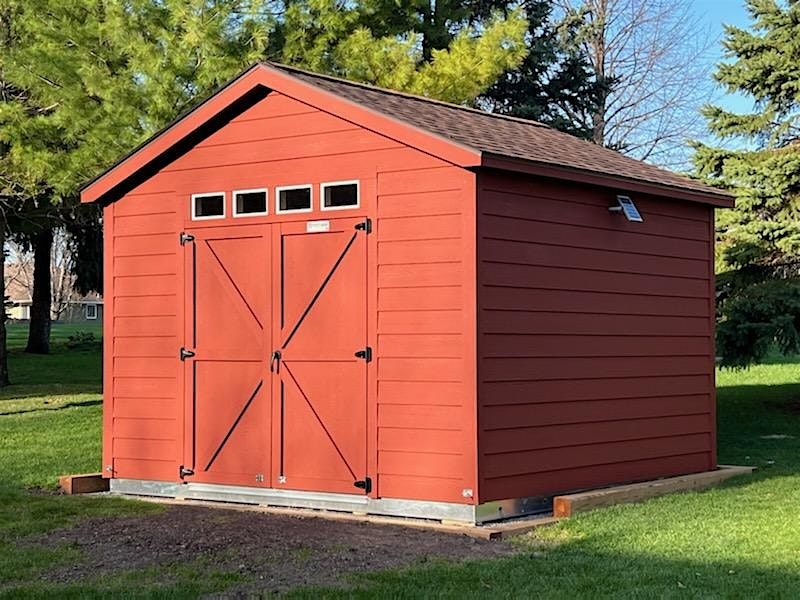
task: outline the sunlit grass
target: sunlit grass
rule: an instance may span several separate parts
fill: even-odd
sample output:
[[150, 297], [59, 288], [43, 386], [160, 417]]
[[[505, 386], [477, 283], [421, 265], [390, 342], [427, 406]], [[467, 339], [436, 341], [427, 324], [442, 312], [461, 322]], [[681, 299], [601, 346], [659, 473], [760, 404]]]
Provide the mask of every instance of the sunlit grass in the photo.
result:
[[758, 465], [757, 474], [736, 478], [720, 488], [699, 492], [676, 494], [634, 505], [622, 505], [581, 515], [549, 528], [540, 529], [516, 541], [523, 553], [514, 558], [457, 565], [441, 563], [427, 568], [361, 576], [352, 580], [357, 590], [298, 590], [294, 595], [302, 597], [424, 597], [434, 593], [437, 597], [588, 598], [800, 598], [800, 409], [800, 362], [784, 359], [747, 370], [718, 373], [719, 458], [722, 463]]

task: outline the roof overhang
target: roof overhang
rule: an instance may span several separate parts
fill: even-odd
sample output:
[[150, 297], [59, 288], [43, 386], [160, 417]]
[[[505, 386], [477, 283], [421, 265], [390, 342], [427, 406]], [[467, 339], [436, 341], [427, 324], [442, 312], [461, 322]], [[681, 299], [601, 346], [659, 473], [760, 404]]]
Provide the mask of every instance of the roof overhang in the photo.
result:
[[455, 166], [472, 169], [492, 168], [615, 188], [622, 190], [709, 204], [720, 207], [733, 207], [733, 197], [722, 191], [705, 191], [590, 171], [491, 154], [458, 143], [317, 87], [269, 64], [259, 63], [245, 71], [198, 105], [179, 117], [100, 175], [83, 186], [80, 194], [81, 202], [111, 203], [120, 198], [229, 122], [274, 91], [438, 158]]
[[466, 168], [479, 166], [482, 160], [480, 152], [415, 127], [404, 122], [316, 87], [266, 64], [260, 63], [252, 67], [227, 84], [206, 100], [174, 121], [99, 176], [85, 184], [81, 190], [81, 202], [113, 202], [210, 135], [273, 91], [282, 94], [409, 146], [413, 147], [452, 164]]
[[703, 191], [634, 179], [557, 165], [550, 163], [540, 163], [484, 153], [481, 162], [482, 167], [553, 178], [617, 189], [623, 191], [646, 194], [673, 199], [704, 203], [723, 208], [733, 208], [735, 200], [733, 196], [724, 191]]

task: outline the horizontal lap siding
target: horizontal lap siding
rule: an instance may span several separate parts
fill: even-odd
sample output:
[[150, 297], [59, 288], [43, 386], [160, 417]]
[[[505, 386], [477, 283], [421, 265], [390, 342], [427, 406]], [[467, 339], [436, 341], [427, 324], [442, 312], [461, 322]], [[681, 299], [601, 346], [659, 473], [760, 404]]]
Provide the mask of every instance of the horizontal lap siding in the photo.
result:
[[114, 477], [166, 480], [176, 480], [181, 457], [182, 419], [180, 368], [177, 355], [182, 337], [182, 329], [178, 234], [181, 229], [181, 220], [174, 192], [145, 190], [132, 193], [109, 207], [106, 219], [114, 221], [106, 229], [108, 262], [107, 281], [110, 328], [106, 362], [111, 361], [110, 382], [106, 394], [106, 418], [108, 454], [113, 456]]
[[[184, 342], [182, 261], [184, 256], [177, 237], [188, 225], [190, 195], [198, 192], [227, 191], [226, 213], [230, 215], [231, 190], [310, 182], [310, 172], [330, 180], [339, 178], [316, 167], [322, 158], [344, 147], [356, 151], [394, 148], [398, 145], [373, 134], [362, 134], [351, 124], [275, 93], [160, 171], [108, 209], [107, 225], [108, 285], [112, 311], [106, 363], [112, 365], [107, 371], [105, 448], [109, 463], [113, 456], [115, 477], [174, 480], [183, 461], [184, 427], [182, 366], [177, 357]], [[274, 212], [274, 196], [270, 194], [270, 215]], [[208, 224], [231, 224], [230, 218]]]
[[452, 502], [473, 502], [467, 491], [475, 488], [475, 426], [476, 413], [474, 383], [474, 176], [453, 167], [379, 172], [377, 207], [377, 444], [378, 491], [381, 496]]
[[[429, 166], [442, 162], [378, 134], [358, 127], [354, 124], [277, 93], [271, 93], [263, 100], [202, 141], [198, 146], [166, 167], [162, 173], [181, 196], [202, 191], [217, 192], [266, 187], [270, 188], [270, 220], [274, 215], [274, 187], [284, 185], [311, 184], [357, 178], [362, 181], [362, 196], [373, 195], [376, 171], [402, 163], [412, 168], [416, 165]], [[318, 203], [318, 187], [314, 192], [314, 202]]]
[[481, 501], [540, 495], [704, 470], [715, 467], [711, 208], [638, 196], [634, 199], [646, 222], [635, 224], [607, 211], [615, 197], [614, 191], [492, 173], [480, 175], [478, 201], [478, 286], [479, 472]]
[[[184, 344], [182, 258], [178, 235], [184, 228], [368, 215], [374, 218], [375, 232], [371, 237], [370, 317], [375, 335], [376, 359], [372, 365], [369, 449], [377, 491], [381, 496], [469, 502], [461, 491], [475, 486], [474, 287], [474, 176], [430, 156], [278, 93], [272, 93], [107, 209], [107, 263], [109, 304], [113, 309], [107, 348], [105, 455], [113, 459], [117, 477], [174, 480], [183, 461], [183, 384], [177, 351]], [[275, 216], [275, 186], [312, 183], [316, 207], [320, 182], [360, 179], [362, 203], [359, 211]], [[229, 213], [233, 189], [269, 188], [269, 215], [234, 220]], [[227, 192], [227, 218], [193, 223], [188, 220], [191, 193]]]

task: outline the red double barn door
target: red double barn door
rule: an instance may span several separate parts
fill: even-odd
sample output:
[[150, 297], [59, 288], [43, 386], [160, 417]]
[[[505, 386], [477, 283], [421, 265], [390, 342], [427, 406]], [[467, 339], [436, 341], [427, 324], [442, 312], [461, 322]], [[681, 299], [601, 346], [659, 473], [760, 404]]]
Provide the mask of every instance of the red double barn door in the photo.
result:
[[185, 480], [301, 490], [358, 493], [366, 487], [367, 364], [372, 352], [367, 348], [366, 311], [367, 244], [365, 227], [355, 219], [337, 219], [309, 232], [306, 222], [265, 225], [197, 228], [186, 242], [187, 300], [184, 361], [186, 391]]

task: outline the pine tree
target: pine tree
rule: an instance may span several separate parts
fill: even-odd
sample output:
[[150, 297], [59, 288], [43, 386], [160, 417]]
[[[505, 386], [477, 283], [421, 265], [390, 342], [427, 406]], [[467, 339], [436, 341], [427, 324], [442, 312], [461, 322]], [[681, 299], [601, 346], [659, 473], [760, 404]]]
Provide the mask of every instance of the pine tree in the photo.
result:
[[471, 20], [466, 17], [465, 9], [455, 10], [456, 2], [412, 2], [408, 3], [358, 2], [344, 4], [335, 0], [307, 0], [300, 2], [289, 2], [284, 17], [279, 25], [273, 55], [278, 60], [315, 71], [457, 103], [469, 103], [491, 86], [507, 70], [516, 68], [527, 54], [525, 39], [527, 24], [523, 11], [513, 10], [505, 13], [488, 8]]
[[286, 15], [278, 27], [273, 54], [279, 60], [304, 67], [386, 87], [418, 93], [458, 103], [472, 104], [498, 112], [538, 120], [574, 134], [589, 137], [591, 132], [583, 124], [596, 108], [599, 88], [584, 56], [576, 46], [567, 41], [576, 28], [552, 20], [552, 0], [412, 0], [400, 3], [395, 0], [364, 0], [343, 6], [335, 0], [309, 0], [288, 3]]
[[[146, 0], [116, 1], [2, 0], [2, 12], [11, 16], [2, 61], [4, 84], [20, 91], [0, 101], [0, 141], [3, 145], [3, 174], [13, 184], [24, 229], [14, 232], [29, 239], [40, 259], [34, 272], [34, 298], [27, 350], [43, 354], [49, 351], [50, 309], [49, 284], [49, 246], [55, 213], [61, 221], [76, 206], [78, 187], [195, 102], [262, 55], [270, 26], [263, 14], [263, 3], [226, 0]], [[25, 208], [36, 205], [34, 213]]]
[[483, 98], [495, 112], [536, 120], [585, 139], [592, 139], [591, 116], [596, 113], [605, 84], [597, 80], [585, 55], [574, 42], [579, 23], [571, 18], [562, 22], [553, 21], [552, 0], [527, 0], [523, 3], [529, 24], [526, 40], [529, 51], [525, 59], [517, 68], [507, 71]]
[[12, 33], [16, 42], [2, 58], [5, 80], [26, 92], [25, 101], [0, 102], [0, 139], [8, 145], [7, 166], [13, 170], [17, 185], [33, 197], [48, 189], [55, 203], [74, 201], [78, 187], [195, 102], [262, 55], [269, 29], [257, 5], [244, 14], [242, 7], [259, 3], [228, 0], [130, 0], [88, 0], [69, 2], [58, 0], [3, 0], [15, 14]]
[[717, 259], [719, 312], [718, 349], [726, 365], [741, 366], [760, 360], [776, 343], [784, 352], [797, 352], [800, 348], [800, 71], [798, 67], [798, 41], [800, 37], [800, 2], [792, 0], [785, 4], [772, 0], [747, 0], [747, 7], [752, 19], [750, 30], [728, 26], [723, 43], [728, 61], [719, 66], [715, 77], [728, 91], [748, 94], [754, 101], [754, 112], [738, 115], [717, 106], [708, 106], [703, 110], [710, 129], [721, 139], [736, 142], [733, 150], [695, 143], [695, 162], [698, 173], [711, 181], [734, 190], [737, 198], [735, 209], [720, 212], [717, 219], [718, 253]]

